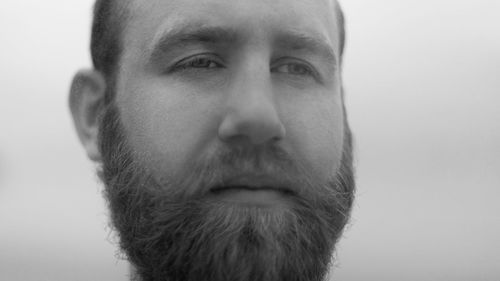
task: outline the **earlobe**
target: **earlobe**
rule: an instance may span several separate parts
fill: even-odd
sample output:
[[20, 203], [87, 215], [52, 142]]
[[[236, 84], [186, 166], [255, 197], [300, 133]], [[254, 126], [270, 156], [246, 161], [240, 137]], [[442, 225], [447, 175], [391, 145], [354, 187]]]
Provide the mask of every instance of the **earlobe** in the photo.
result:
[[99, 72], [94, 70], [81, 70], [74, 76], [70, 91], [69, 100], [69, 104], [75, 126], [78, 136], [86, 151], [89, 158], [94, 161], [101, 161], [101, 156], [99, 150], [98, 140], [99, 124], [99, 117], [102, 113], [106, 88], [106, 82], [103, 75]]

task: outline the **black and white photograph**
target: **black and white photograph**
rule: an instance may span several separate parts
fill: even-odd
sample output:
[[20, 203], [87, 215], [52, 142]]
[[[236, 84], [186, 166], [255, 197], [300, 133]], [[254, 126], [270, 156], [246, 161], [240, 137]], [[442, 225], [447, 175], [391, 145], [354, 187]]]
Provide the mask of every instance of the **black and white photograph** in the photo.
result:
[[3, 0], [0, 12], [0, 73], [2, 89], [0, 105], [0, 281], [500, 281], [500, 0], [463, 1], [369, 0], [131, 0], [25, 1]]

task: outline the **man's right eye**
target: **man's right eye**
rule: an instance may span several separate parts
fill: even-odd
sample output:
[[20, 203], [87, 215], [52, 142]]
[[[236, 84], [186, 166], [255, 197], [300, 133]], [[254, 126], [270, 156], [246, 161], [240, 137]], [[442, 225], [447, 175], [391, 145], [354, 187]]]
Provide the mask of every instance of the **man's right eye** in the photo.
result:
[[217, 58], [212, 55], [204, 54], [200, 54], [202, 55], [197, 55], [193, 56], [183, 59], [177, 63], [172, 67], [171, 71], [179, 71], [190, 69], [206, 69], [208, 70], [213, 69], [220, 68], [224, 67], [218, 58]]

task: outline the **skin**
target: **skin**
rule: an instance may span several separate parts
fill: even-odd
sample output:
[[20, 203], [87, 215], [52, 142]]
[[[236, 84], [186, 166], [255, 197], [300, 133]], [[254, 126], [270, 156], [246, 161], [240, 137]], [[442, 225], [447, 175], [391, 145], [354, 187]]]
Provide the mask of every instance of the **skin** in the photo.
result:
[[[128, 141], [136, 159], [157, 178], [175, 177], [186, 173], [192, 163], [212, 154], [220, 147], [277, 145], [302, 162], [317, 179], [326, 181], [338, 170], [342, 154], [344, 127], [341, 87], [338, 26], [333, 1], [305, 0], [182, 0], [165, 1], [159, 0], [135, 0], [130, 5], [131, 16], [124, 31], [124, 48], [116, 83], [116, 102]], [[70, 104], [78, 133], [90, 158], [100, 162], [98, 146], [98, 119], [105, 90], [108, 85], [99, 71], [80, 71], [75, 77], [70, 98]], [[159, 52], [155, 50], [161, 38], [179, 26], [194, 24], [232, 30], [235, 36], [233, 40], [214, 43], [191, 42]], [[322, 41], [332, 52], [334, 61], [330, 61], [320, 50], [297, 49], [290, 44], [280, 44], [282, 34], [299, 33]], [[257, 200], [267, 200], [265, 196], [259, 196]]]

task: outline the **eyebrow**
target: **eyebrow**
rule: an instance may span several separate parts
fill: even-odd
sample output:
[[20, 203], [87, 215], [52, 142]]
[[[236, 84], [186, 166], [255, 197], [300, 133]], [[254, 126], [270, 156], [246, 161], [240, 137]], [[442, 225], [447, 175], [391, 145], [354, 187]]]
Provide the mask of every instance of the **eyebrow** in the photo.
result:
[[[187, 24], [179, 24], [168, 30], [159, 34], [150, 49], [149, 61], [153, 62], [160, 58], [170, 50], [177, 49], [182, 49], [192, 44], [206, 44], [211, 45], [237, 43], [241, 38], [236, 29], [225, 27], [213, 26], [201, 23], [191, 23]], [[337, 57], [335, 52], [327, 40], [318, 34], [315, 33], [292, 30], [280, 31], [275, 37], [273, 46], [294, 51], [299, 50], [304, 50], [313, 54], [317, 54], [324, 58], [329, 65], [334, 69], [337, 65]]]
[[337, 63], [337, 57], [335, 52], [331, 46], [328, 41], [321, 36], [316, 34], [312, 34], [294, 30], [290, 30], [279, 34], [276, 38], [276, 45], [281, 48], [295, 50], [304, 50], [313, 54], [318, 54], [323, 57], [327, 61], [330, 66], [336, 67]]
[[159, 35], [153, 46], [150, 50], [149, 60], [153, 61], [161, 57], [165, 53], [173, 49], [181, 49], [186, 47], [190, 44], [210, 44], [210, 45], [234, 43], [239, 38], [236, 30], [226, 28], [210, 26], [203, 24], [192, 23], [185, 25], [179, 25]]

